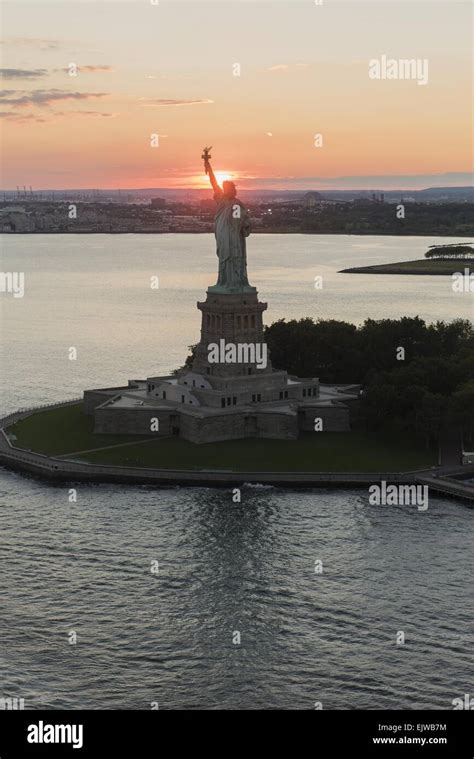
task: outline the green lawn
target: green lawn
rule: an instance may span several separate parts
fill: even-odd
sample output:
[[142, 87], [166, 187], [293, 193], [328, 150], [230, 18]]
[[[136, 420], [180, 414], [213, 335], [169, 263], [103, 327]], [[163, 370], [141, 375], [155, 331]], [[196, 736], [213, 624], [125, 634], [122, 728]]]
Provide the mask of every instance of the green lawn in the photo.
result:
[[437, 463], [437, 454], [402, 436], [370, 434], [358, 431], [347, 433], [306, 433], [297, 441], [249, 439], [197, 445], [175, 437], [163, 439], [146, 440], [128, 435], [96, 435], [92, 432], [93, 420], [82, 413], [82, 403], [40, 411], [8, 428], [18, 437], [14, 445], [42, 453], [57, 455], [126, 443], [120, 447], [80, 455], [81, 460], [97, 463], [177, 469], [224, 469], [240, 471], [400, 471], [425, 468]]
[[85, 458], [90, 462], [176, 469], [226, 469], [238, 471], [398, 471], [428, 467], [437, 463], [435, 454], [407, 443], [406, 439], [395, 441], [372, 436], [359, 432], [345, 433], [307, 433], [296, 441], [249, 439], [196, 445], [178, 438], [171, 438], [88, 454]]
[[82, 402], [75, 404], [58, 408], [47, 409], [39, 411], [9, 427], [7, 432], [15, 434], [17, 439], [13, 441], [15, 446], [46, 454], [57, 455], [104, 446], [137, 441], [137, 436], [129, 435], [99, 435], [93, 433], [93, 418], [82, 413]]

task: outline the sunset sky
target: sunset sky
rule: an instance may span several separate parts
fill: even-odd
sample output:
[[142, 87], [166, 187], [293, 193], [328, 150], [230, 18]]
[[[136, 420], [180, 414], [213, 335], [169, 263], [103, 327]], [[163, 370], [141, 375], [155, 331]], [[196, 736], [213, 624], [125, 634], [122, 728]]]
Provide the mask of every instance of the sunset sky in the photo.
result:
[[[202, 146], [211, 144], [214, 169], [233, 178], [241, 188], [401, 188], [471, 184], [472, 161], [472, 5], [454, 0], [344, 2], [325, 0], [320, 7], [311, 0], [218, 2], [150, 0], [91, 2], [21, 2], [4, 2], [1, 99], [3, 171], [2, 188], [100, 188], [205, 187], [201, 158]], [[429, 82], [423, 86], [412, 80], [371, 80], [368, 75], [369, 60], [382, 57], [429, 59]], [[314, 147], [314, 134], [323, 134], [323, 147]], [[158, 148], [149, 145], [152, 133], [160, 134]], [[76, 77], [67, 72], [71, 62], [80, 68]], [[233, 75], [239, 63], [241, 76]]]

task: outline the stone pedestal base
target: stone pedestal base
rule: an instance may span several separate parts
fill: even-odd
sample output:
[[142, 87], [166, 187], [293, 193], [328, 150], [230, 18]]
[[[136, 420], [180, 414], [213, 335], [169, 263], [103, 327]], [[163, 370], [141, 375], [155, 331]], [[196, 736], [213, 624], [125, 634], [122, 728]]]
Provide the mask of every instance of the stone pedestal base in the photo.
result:
[[193, 364], [193, 371], [208, 377], [230, 377], [260, 375], [271, 372], [271, 364], [268, 358], [266, 368], [257, 368], [257, 361], [251, 361], [231, 363], [209, 361], [209, 345], [222, 345], [221, 341], [236, 346], [246, 344], [259, 345], [261, 354], [264, 343], [262, 314], [267, 307], [267, 303], [259, 302], [256, 288], [250, 288], [249, 292], [229, 293], [221, 293], [209, 287], [206, 302], [198, 302], [197, 307], [202, 313], [201, 339], [197, 347]]

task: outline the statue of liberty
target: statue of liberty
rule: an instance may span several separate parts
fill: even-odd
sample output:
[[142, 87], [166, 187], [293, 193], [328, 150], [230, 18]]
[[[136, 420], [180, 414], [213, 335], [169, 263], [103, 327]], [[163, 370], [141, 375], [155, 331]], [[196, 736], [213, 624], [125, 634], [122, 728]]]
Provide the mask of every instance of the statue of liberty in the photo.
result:
[[210, 148], [205, 148], [202, 155], [206, 172], [209, 176], [217, 205], [215, 219], [215, 235], [217, 247], [216, 252], [219, 260], [218, 279], [216, 284], [208, 289], [212, 291], [226, 293], [255, 292], [256, 288], [250, 286], [247, 277], [246, 238], [250, 233], [250, 224], [248, 214], [244, 206], [236, 196], [236, 185], [231, 181], [224, 181], [220, 188], [210, 164]]

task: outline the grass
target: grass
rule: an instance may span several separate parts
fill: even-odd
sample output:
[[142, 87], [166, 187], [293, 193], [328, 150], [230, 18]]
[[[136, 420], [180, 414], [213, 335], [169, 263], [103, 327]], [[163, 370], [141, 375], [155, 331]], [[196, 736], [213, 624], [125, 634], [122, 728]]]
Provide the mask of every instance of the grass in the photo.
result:
[[378, 435], [357, 431], [346, 433], [304, 433], [298, 441], [259, 439], [249, 439], [197, 445], [176, 437], [162, 439], [140, 438], [129, 435], [97, 435], [93, 433], [93, 418], [82, 414], [82, 403], [40, 411], [13, 425], [9, 430], [17, 436], [16, 446], [51, 455], [59, 455], [116, 445], [121, 447], [81, 453], [80, 459], [91, 463], [163, 468], [168, 469], [215, 469], [239, 471], [317, 471], [388, 472], [427, 468], [437, 463], [437, 452], [427, 450], [421, 445], [400, 435]]
[[466, 266], [474, 267], [474, 259], [469, 259], [446, 260], [438, 259], [425, 259], [361, 267], [357, 267], [344, 270], [340, 273], [390, 274], [416, 274], [439, 275], [450, 275], [456, 272], [463, 272]]
[[409, 445], [406, 440], [383, 439], [360, 432], [344, 433], [307, 433], [297, 440], [247, 439], [197, 445], [175, 437], [108, 450], [98, 451], [83, 456], [88, 462], [173, 469], [217, 469], [241, 471], [400, 471], [428, 467], [437, 463], [435, 454], [415, 445]]
[[7, 432], [15, 434], [16, 438], [13, 442], [15, 446], [27, 449], [48, 455], [58, 455], [100, 447], [124, 443], [137, 443], [137, 436], [131, 435], [103, 435], [93, 433], [94, 419], [90, 416], [86, 416], [83, 412], [83, 404], [80, 402], [76, 404], [38, 411], [9, 427]]

